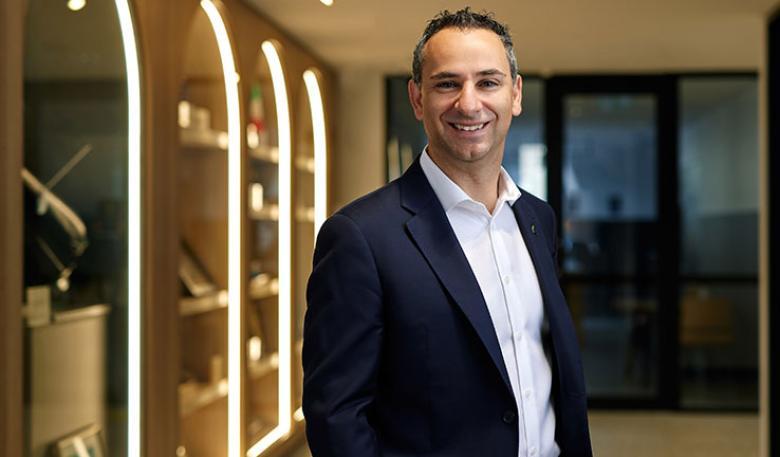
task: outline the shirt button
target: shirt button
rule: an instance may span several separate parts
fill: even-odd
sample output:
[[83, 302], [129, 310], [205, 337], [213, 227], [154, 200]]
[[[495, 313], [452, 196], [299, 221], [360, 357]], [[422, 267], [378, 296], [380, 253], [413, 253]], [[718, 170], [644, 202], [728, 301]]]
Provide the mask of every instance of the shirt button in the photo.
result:
[[507, 275], [508, 276], [504, 276], [504, 283], [508, 285], [511, 281], [511, 277]]
[[529, 449], [529, 455], [532, 456], [532, 457], [536, 455], [537, 450], [535, 446], [531, 446]]
[[529, 399], [531, 397], [531, 393], [532, 393], [531, 389], [526, 389], [523, 394], [526, 399]]
[[502, 418], [503, 422], [507, 424], [511, 424], [515, 421], [516, 417], [516, 415], [513, 411], [509, 410], [508, 410], [506, 411], [505, 411]]
[[514, 339], [518, 342], [520, 342], [522, 339], [522, 334], [520, 333], [515, 333], [514, 335]]

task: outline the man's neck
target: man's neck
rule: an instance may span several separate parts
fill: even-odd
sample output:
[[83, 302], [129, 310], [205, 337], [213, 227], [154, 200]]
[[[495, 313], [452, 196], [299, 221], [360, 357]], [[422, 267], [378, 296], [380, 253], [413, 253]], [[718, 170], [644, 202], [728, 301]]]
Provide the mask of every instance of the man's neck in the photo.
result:
[[455, 183], [472, 199], [483, 204], [492, 215], [499, 195], [500, 166], [500, 162], [492, 163], [470, 163], [454, 164], [446, 160], [441, 160], [439, 156], [428, 148], [428, 154], [431, 159], [442, 171], [449, 178]]

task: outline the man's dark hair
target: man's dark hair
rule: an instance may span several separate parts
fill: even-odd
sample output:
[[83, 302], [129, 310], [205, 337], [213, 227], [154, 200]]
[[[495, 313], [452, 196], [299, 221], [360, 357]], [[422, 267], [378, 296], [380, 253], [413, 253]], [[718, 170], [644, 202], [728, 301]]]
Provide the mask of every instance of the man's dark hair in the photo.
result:
[[422, 76], [423, 48], [433, 35], [446, 28], [456, 27], [462, 30], [475, 29], [484, 29], [492, 31], [500, 38], [504, 46], [509, 63], [512, 80], [518, 75], [516, 58], [513, 49], [513, 43], [507, 26], [498, 22], [493, 18], [493, 14], [485, 11], [478, 13], [472, 11], [467, 7], [452, 13], [445, 9], [429, 21], [423, 33], [414, 50], [412, 67], [413, 81], [419, 86]]

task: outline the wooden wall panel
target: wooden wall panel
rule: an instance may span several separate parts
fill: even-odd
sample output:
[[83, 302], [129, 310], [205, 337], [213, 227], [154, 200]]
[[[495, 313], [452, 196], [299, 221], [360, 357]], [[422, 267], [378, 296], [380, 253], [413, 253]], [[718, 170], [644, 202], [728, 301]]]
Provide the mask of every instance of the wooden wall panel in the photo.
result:
[[22, 160], [22, 46], [23, 0], [2, 0], [0, 4], [0, 85], [0, 322], [2, 326], [0, 333], [0, 455], [8, 457], [22, 457], [22, 325], [21, 316], [22, 278], [22, 187], [20, 175]]
[[179, 1], [133, 0], [142, 72], [142, 145], [144, 158], [143, 175], [143, 233], [142, 312], [143, 340], [142, 447], [145, 457], [170, 456], [175, 455], [179, 440], [178, 391], [180, 357], [178, 300], [179, 296], [177, 271], [178, 267], [177, 168], [178, 133], [176, 116], [179, 79], [183, 45], [188, 28], [187, 19], [198, 6], [197, 0]]

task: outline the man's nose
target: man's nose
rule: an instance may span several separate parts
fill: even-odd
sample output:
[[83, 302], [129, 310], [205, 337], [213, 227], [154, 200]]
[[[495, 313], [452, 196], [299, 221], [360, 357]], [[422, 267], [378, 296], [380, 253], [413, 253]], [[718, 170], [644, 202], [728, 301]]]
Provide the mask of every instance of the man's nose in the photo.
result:
[[481, 108], [481, 103], [475, 87], [471, 84], [464, 84], [460, 92], [455, 106], [462, 114], [470, 115], [478, 112]]

